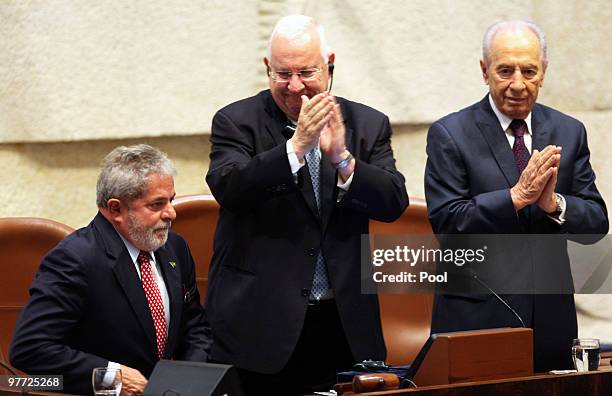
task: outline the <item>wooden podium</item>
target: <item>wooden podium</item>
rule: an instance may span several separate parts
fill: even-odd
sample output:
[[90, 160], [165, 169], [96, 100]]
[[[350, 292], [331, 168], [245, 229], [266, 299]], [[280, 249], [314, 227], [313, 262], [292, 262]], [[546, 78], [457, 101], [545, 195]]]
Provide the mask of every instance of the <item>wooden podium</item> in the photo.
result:
[[[407, 373], [407, 377], [413, 381], [418, 387], [424, 387], [521, 377], [533, 376], [533, 330], [525, 328], [502, 328], [432, 334], [415, 359]], [[336, 390], [346, 395], [352, 395], [356, 390], [372, 392], [378, 390], [394, 388], [388, 385], [389, 378], [380, 378], [376, 380], [376, 374], [372, 373], [365, 382], [361, 380], [362, 376], [355, 377], [352, 383], [342, 383], [335, 386]], [[367, 387], [362, 386], [362, 382], [368, 384]], [[361, 393], [374, 395], [380, 393]]]
[[419, 386], [437, 385], [533, 375], [533, 334], [531, 329], [521, 328], [504, 328], [433, 334], [433, 343], [415, 375], [413, 381]]

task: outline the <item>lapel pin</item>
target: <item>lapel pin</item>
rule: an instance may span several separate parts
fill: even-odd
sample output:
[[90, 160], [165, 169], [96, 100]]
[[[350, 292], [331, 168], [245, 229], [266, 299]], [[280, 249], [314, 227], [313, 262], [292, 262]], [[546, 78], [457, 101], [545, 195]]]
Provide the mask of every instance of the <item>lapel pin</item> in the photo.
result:
[[169, 261], [170, 266], [173, 268], [177, 267], [176, 266], [176, 262], [172, 261]]

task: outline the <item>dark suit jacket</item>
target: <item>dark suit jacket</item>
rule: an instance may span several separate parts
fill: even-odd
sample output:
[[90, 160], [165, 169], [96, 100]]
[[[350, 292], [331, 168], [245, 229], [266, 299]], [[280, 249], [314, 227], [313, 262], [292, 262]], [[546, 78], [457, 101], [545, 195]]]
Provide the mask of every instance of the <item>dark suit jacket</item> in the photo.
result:
[[[18, 321], [9, 357], [15, 367], [32, 374], [64, 374], [64, 393], [92, 394], [91, 375], [93, 367], [106, 367], [109, 360], [137, 369], [145, 376], [149, 376], [158, 359], [154, 326], [141, 282], [128, 251], [116, 230], [99, 212], [89, 225], [72, 233], [53, 249], [43, 260], [30, 291], [31, 296]], [[170, 230], [167, 243], [155, 252], [156, 260], [160, 264], [170, 299], [170, 321], [164, 358], [205, 361], [210, 340], [202, 321], [204, 317], [195, 283], [194, 265], [187, 243], [178, 235]]]
[[[425, 175], [425, 190], [430, 220], [435, 234], [606, 234], [608, 230], [607, 209], [595, 185], [595, 175], [590, 165], [585, 127], [579, 121], [545, 106], [536, 104], [532, 111], [533, 149], [541, 150], [551, 144], [562, 146], [561, 161], [556, 189], [566, 200], [566, 221], [561, 227], [534, 204], [516, 213], [510, 197], [510, 188], [517, 183], [519, 175], [511, 148], [486, 96], [482, 101], [436, 121], [429, 130], [427, 141], [428, 158]], [[570, 292], [562, 295], [540, 294], [507, 295], [503, 296], [535, 333], [536, 368], [541, 370], [571, 366], [570, 354], [571, 340], [578, 334], [573, 296]], [[520, 323], [514, 314], [492, 295], [436, 295], [431, 332], [452, 331], [496, 327], [518, 327]], [[514, 266], [500, 269], [508, 272], [500, 278], [512, 285], [526, 281], [540, 270], [540, 279], [546, 276], [571, 285], [571, 276], [566, 244], [561, 238], [553, 242], [554, 248], [543, 249], [537, 240], [533, 240], [533, 249], [522, 246], [512, 246], [512, 238], [500, 241], [500, 245], [507, 244], [507, 254], [514, 255]], [[542, 274], [544, 260], [555, 265]]]
[[360, 104], [338, 98], [345, 122], [347, 147], [356, 158], [356, 165], [351, 187], [338, 203], [337, 174], [327, 157], [323, 156], [321, 168], [321, 185], [322, 215], [318, 215], [313, 191], [306, 165], [299, 172], [296, 184], [287, 158], [283, 129], [289, 122], [273, 101], [270, 92], [266, 90], [253, 97], [232, 104], [220, 110], [213, 118], [211, 162], [206, 179], [221, 208], [216, 233], [206, 304], [214, 338], [212, 359], [232, 363], [243, 369], [265, 373], [277, 372], [284, 367], [295, 347], [303, 325], [318, 251], [322, 250], [344, 330], [355, 359], [383, 359], [385, 354], [376, 295], [361, 295], [360, 245], [362, 234], [368, 234], [368, 218], [391, 222], [401, 215], [408, 203], [403, 176], [397, 171], [390, 144], [391, 129], [387, 117], [375, 110]]

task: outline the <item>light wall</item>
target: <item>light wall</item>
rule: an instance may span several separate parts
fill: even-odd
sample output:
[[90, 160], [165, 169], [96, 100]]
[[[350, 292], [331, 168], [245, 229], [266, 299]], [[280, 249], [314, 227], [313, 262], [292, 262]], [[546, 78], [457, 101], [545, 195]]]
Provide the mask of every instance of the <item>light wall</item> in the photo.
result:
[[[38, 143], [0, 144], [0, 168], [5, 170], [4, 188], [0, 190], [5, 202], [0, 208], [0, 217], [13, 216], [35, 216], [53, 219], [77, 227], [85, 226], [96, 212], [95, 199], [95, 185], [101, 159], [116, 146], [140, 143], [148, 143], [165, 151], [176, 164], [178, 173], [174, 186], [178, 195], [202, 193], [210, 193], [204, 177], [208, 168], [210, 147], [208, 135], [193, 136], [153, 137], [138, 139], [130, 139], [48, 143]], [[410, 196], [424, 197], [423, 178], [426, 160], [425, 145], [428, 125], [394, 125], [392, 143], [398, 167], [406, 177], [406, 186]], [[607, 152], [612, 145], [612, 136], [606, 132], [611, 119], [601, 114], [589, 112], [571, 113], [584, 122], [589, 133], [592, 164], [598, 177], [597, 184], [609, 207], [612, 207], [612, 158]]]
[[[316, 16], [327, 28], [328, 38], [337, 56], [334, 93], [375, 107], [389, 115], [395, 130], [393, 144], [398, 166], [406, 177], [409, 195], [423, 197], [426, 129], [433, 120], [481, 99], [486, 92], [478, 66], [481, 36], [488, 25], [499, 19], [528, 18], [538, 22], [548, 34], [550, 65], [539, 101], [580, 118], [587, 127], [593, 163], [603, 197], [612, 206], [612, 143], [608, 127], [612, 124], [612, 50], [612, 4], [608, 1], [567, 0], [473, 1], [469, 0], [364, 2], [356, 0], [300, 1], [133, 1], [112, 0], [103, 2], [0, 1], [0, 166], [2, 177], [0, 216], [35, 216], [51, 218], [78, 228], [87, 224], [95, 213], [95, 182], [101, 158], [117, 145], [146, 142], [164, 149], [177, 164], [176, 192], [182, 194], [209, 192], [203, 178], [208, 166], [210, 121], [217, 108], [266, 88], [266, 77], [262, 63], [268, 34], [279, 16], [296, 11]], [[581, 334], [612, 339], [611, 312], [593, 309], [595, 305], [611, 307], [608, 296], [577, 296], [581, 309], [588, 314], [580, 315]], [[604, 317], [592, 319], [589, 312]]]

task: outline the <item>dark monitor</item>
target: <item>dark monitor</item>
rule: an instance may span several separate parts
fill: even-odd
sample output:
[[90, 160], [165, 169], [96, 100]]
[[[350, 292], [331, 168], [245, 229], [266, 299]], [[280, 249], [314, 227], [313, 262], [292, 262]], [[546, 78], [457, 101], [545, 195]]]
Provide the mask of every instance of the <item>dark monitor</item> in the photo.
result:
[[226, 395], [231, 396], [244, 396], [236, 369], [230, 365], [182, 361], [162, 360], [157, 363], [143, 392], [143, 396], [203, 396], [207, 395], [216, 396]]

